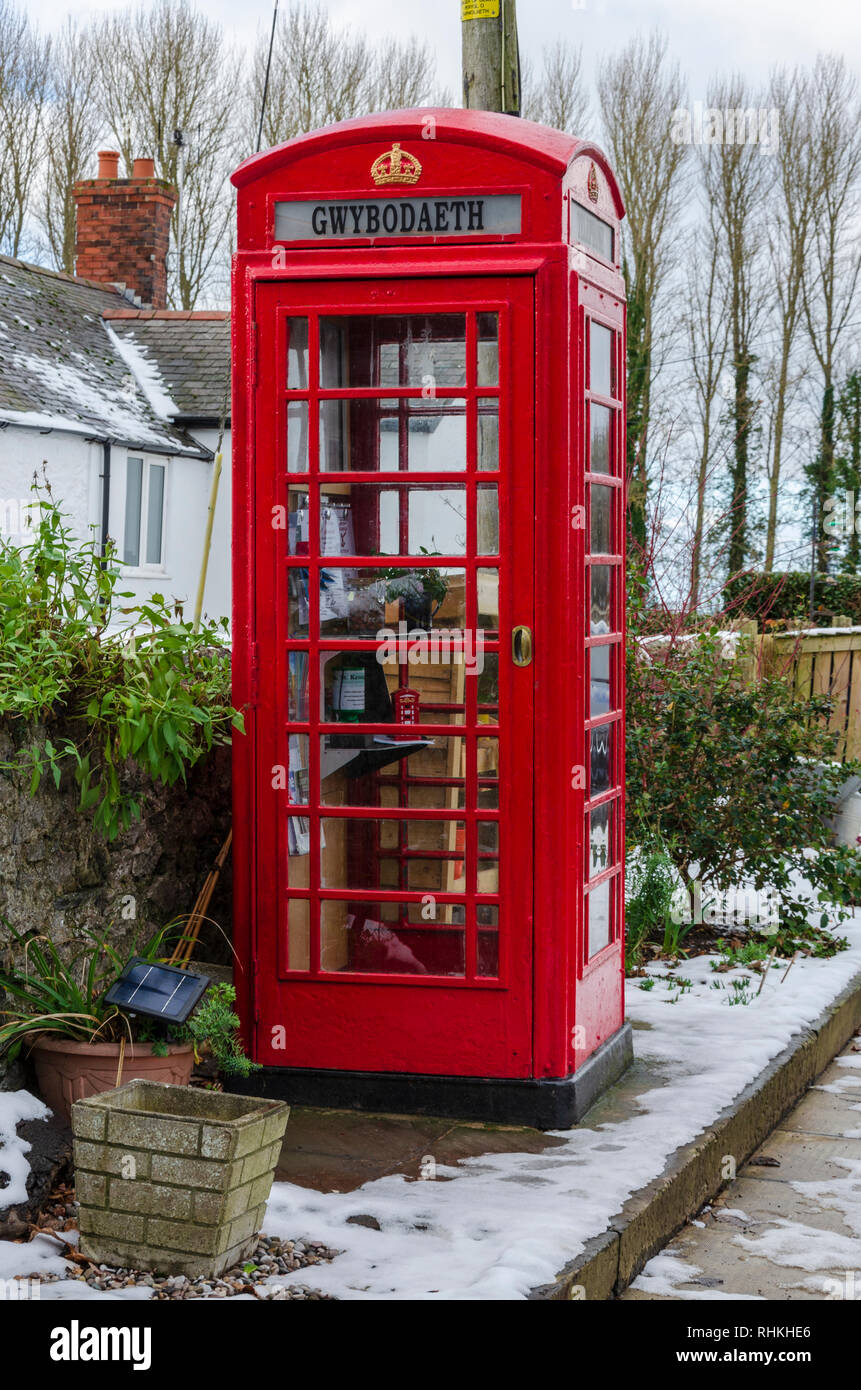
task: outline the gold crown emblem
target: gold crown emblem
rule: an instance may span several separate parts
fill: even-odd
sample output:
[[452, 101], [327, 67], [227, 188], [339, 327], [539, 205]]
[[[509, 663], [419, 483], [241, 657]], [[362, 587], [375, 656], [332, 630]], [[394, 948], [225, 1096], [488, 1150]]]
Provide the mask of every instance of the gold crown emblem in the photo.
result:
[[596, 169], [593, 161], [589, 169], [587, 181], [587, 189], [589, 198], [593, 203], [597, 203], [599, 195], [599, 187]]
[[395, 142], [390, 150], [377, 158], [371, 166], [371, 175], [376, 185], [391, 184], [415, 184], [421, 175], [422, 167], [417, 158], [402, 150], [399, 143]]

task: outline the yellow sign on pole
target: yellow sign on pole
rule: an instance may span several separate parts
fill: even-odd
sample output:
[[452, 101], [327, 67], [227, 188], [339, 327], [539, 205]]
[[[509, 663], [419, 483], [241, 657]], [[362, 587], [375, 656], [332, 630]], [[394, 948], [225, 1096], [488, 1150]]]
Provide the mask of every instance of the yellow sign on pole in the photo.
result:
[[498, 18], [500, 13], [500, 0], [462, 0], [462, 21], [477, 19], [487, 19]]

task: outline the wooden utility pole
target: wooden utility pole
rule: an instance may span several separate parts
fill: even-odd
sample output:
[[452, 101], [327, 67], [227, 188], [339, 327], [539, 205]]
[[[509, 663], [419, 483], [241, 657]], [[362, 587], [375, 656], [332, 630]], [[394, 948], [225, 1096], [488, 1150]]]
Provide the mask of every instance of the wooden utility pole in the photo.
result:
[[520, 70], [515, 0], [461, 0], [463, 97], [465, 108], [493, 111], [519, 116], [521, 107]]

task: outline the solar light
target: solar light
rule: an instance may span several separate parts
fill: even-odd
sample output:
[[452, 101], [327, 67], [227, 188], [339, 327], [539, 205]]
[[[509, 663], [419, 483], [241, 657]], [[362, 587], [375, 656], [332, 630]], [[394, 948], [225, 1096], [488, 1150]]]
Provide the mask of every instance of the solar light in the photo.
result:
[[133, 956], [104, 997], [104, 1001], [129, 1014], [142, 1014], [176, 1024], [182, 1024], [187, 1020], [210, 984], [208, 977], [175, 967], [152, 962]]

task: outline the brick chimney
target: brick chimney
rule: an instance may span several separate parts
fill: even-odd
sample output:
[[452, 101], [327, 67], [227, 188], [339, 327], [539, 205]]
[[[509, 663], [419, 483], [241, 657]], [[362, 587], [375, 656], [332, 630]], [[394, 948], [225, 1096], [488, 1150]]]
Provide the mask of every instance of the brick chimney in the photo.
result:
[[154, 177], [154, 160], [145, 158], [134, 159], [131, 178], [118, 178], [119, 154], [114, 151], [99, 151], [97, 178], [79, 181], [72, 190], [77, 212], [76, 241], [76, 275], [106, 283], [122, 284], [145, 306], [158, 310], [166, 308], [166, 259], [169, 243], [170, 216], [177, 199], [176, 190], [166, 181]]

